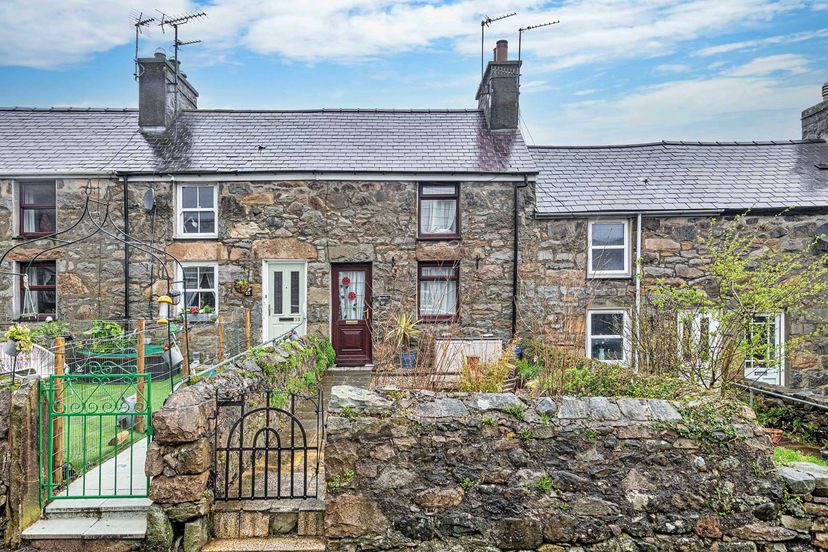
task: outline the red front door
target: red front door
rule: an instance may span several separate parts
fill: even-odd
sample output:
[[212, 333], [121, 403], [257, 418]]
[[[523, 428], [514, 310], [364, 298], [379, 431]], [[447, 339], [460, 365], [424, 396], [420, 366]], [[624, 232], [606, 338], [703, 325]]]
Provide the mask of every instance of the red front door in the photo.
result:
[[371, 264], [352, 264], [332, 264], [332, 341], [336, 354], [336, 363], [340, 365], [359, 365], [370, 364], [372, 360], [371, 319]]

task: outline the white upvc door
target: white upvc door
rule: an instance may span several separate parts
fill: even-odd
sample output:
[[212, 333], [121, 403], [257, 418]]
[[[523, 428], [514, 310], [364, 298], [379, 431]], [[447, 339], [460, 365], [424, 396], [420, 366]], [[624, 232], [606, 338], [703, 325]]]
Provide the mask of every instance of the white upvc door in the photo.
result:
[[294, 329], [300, 336], [305, 334], [307, 330], [307, 264], [303, 261], [265, 261], [264, 266], [264, 296], [263, 313], [265, 333], [264, 339], [268, 340], [276, 338]]

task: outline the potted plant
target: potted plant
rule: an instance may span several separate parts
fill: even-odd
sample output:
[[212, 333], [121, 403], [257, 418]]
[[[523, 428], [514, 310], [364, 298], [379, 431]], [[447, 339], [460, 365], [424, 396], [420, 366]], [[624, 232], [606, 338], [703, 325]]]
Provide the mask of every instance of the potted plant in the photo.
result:
[[239, 279], [234, 282], [234, 289], [237, 293], [242, 294], [246, 294], [250, 285], [249, 281], [245, 279]]
[[[213, 319], [214, 314], [214, 310], [210, 305], [205, 305], [200, 308], [195, 306], [187, 307], [187, 317], [190, 322], [209, 321]], [[181, 315], [183, 319], [183, 311]]]
[[5, 337], [8, 341], [4, 345], [4, 353], [9, 356], [13, 357], [20, 353], [27, 354], [31, 352], [33, 348], [31, 336], [31, 330], [27, 327], [20, 324], [13, 324], [5, 333]]
[[395, 324], [391, 332], [394, 342], [396, 350], [400, 351], [400, 367], [404, 369], [411, 369], [415, 367], [416, 363], [416, 350], [412, 350], [412, 343], [421, 333], [418, 327], [419, 321], [415, 319], [412, 315], [405, 313], [395, 316]]
[[183, 363], [183, 356], [177, 344], [173, 342], [174, 343], [165, 343], [162, 349], [164, 359], [168, 364], [171, 370], [176, 368]]

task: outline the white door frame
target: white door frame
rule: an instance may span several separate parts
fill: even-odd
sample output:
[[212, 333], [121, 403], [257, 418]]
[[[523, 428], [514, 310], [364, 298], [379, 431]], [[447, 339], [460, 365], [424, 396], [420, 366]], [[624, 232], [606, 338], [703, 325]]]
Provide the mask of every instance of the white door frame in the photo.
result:
[[273, 336], [269, 336], [269, 323], [268, 319], [269, 313], [269, 287], [268, 268], [270, 264], [285, 263], [302, 263], [304, 267], [305, 282], [303, 295], [302, 299], [304, 307], [304, 318], [303, 325], [307, 333], [308, 321], [308, 261], [305, 259], [267, 259], [262, 260], [261, 271], [262, 298], [261, 303], [262, 325], [262, 343], [266, 342]]

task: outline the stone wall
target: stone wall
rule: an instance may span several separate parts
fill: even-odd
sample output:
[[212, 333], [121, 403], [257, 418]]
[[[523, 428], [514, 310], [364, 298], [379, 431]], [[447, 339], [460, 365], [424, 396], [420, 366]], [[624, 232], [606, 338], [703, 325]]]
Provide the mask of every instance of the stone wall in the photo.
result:
[[[521, 299], [520, 318], [524, 329], [536, 318], [564, 312], [574, 304], [577, 312], [584, 316], [588, 308], [629, 308], [634, 304], [635, 282], [633, 278], [587, 279], [587, 242], [588, 218], [533, 220], [523, 229], [521, 257]], [[715, 220], [708, 217], [682, 217], [643, 218], [642, 228], [642, 267], [644, 275], [644, 288], [658, 277], [671, 282], [704, 283], [706, 255], [696, 241], [707, 232]], [[785, 252], [805, 251], [815, 238], [819, 226], [828, 220], [828, 214], [752, 215], [746, 218], [747, 229], [757, 237], [757, 248], [765, 246]], [[794, 387], [818, 388], [828, 384], [828, 333], [823, 332], [786, 359], [785, 384]], [[811, 306], [806, 315], [786, 318], [786, 336], [795, 337], [812, 333], [825, 318], [828, 313], [824, 304]], [[630, 219], [631, 253], [635, 259], [635, 219]], [[732, 217], [716, 218], [716, 224], [725, 225]], [[815, 252], [821, 258], [826, 252]]]
[[[373, 392], [350, 387], [335, 387], [332, 394], [325, 464], [329, 493], [326, 508], [326, 530], [329, 551], [351, 551], [368, 549], [436, 551], [563, 550], [784, 550], [774, 545], [784, 542], [788, 550], [810, 550], [811, 534], [784, 526], [804, 523], [794, 504], [786, 506], [785, 486], [771, 462], [772, 445], [746, 407], [713, 404], [710, 408], [724, 415], [732, 408], [733, 418], [725, 425], [714, 423], [700, 406], [685, 410], [663, 401], [631, 399], [521, 398], [512, 394], [441, 394], [390, 390]], [[822, 512], [822, 500], [812, 489], [797, 493], [813, 500], [808, 513]]]
[[[802, 134], [802, 139], [828, 139], [828, 101], [823, 101], [803, 111], [801, 116]], [[825, 92], [823, 92], [823, 99], [825, 96]]]

